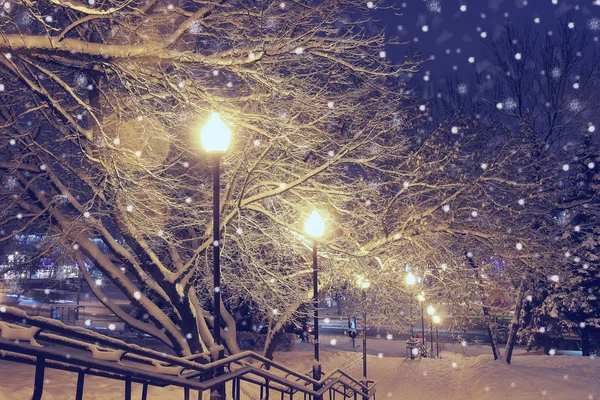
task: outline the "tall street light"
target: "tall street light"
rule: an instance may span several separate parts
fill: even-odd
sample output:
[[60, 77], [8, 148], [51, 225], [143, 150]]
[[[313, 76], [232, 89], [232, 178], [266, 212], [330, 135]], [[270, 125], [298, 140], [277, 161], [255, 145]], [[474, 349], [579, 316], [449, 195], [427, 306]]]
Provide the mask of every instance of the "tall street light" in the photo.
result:
[[[309, 218], [305, 221], [304, 228], [305, 231], [313, 240], [313, 292], [314, 330], [314, 358], [316, 362], [313, 366], [313, 378], [316, 380], [320, 380], [321, 376], [321, 367], [319, 357], [319, 335], [318, 312], [318, 273], [317, 250], [317, 239], [323, 235], [325, 228], [325, 224], [323, 220], [317, 212], [318, 211], [313, 211]], [[319, 390], [319, 385], [315, 384], [314, 386], [314, 390]]]
[[425, 345], [425, 339], [424, 320], [424, 305], [425, 297], [423, 292], [421, 292], [417, 297], [417, 298], [421, 305], [421, 316], [422, 340], [422, 344]]
[[[410, 323], [410, 335], [412, 339], [414, 335], [414, 324], [412, 308], [412, 304], [413, 300], [411, 299], [409, 303]], [[409, 272], [406, 277], [405, 280], [407, 285], [412, 288], [416, 283], [416, 279], [413, 273]]]
[[[221, 346], [221, 315], [220, 311], [221, 299], [220, 276], [220, 249], [221, 247], [220, 238], [220, 162], [221, 158], [228, 148], [231, 140], [231, 131], [227, 125], [222, 121], [218, 113], [212, 113], [210, 118], [201, 130], [200, 134], [202, 145], [211, 158], [213, 169], [213, 270], [214, 280], [214, 310], [213, 333], [215, 345]], [[225, 384], [220, 384], [211, 390], [210, 399], [225, 399]], [[217, 360], [224, 358], [224, 352], [222, 348], [218, 351]], [[215, 370], [215, 377], [219, 376], [224, 372], [222, 367]]]
[[370, 281], [366, 279], [361, 275], [359, 275], [357, 281], [357, 285], [362, 291], [363, 315], [363, 377], [364, 385], [368, 387], [367, 374], [367, 355], [366, 351], [367, 347], [367, 337], [366, 335], [367, 331], [366, 327], [367, 327], [366, 300], [366, 291], [370, 286]]
[[434, 315], [433, 317], [433, 321], [436, 325], [436, 355], [439, 359], [439, 340], [438, 327], [441, 321], [441, 319], [438, 315]]
[[430, 331], [430, 347], [431, 353], [433, 356], [433, 317], [435, 313], [435, 310], [433, 306], [431, 305], [430, 305], [427, 310], [428, 316], [429, 314], [431, 318]]

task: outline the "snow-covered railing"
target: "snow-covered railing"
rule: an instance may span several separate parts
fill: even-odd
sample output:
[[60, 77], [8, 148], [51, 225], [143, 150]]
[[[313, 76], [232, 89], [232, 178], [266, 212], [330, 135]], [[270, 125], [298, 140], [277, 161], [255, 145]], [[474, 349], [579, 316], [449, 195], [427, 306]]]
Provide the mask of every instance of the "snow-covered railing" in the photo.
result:
[[[342, 370], [336, 369], [316, 380], [250, 351], [243, 352], [210, 363], [210, 355], [203, 353], [184, 358], [173, 356], [119, 340], [83, 328], [66, 325], [59, 321], [37, 316], [29, 316], [20, 309], [0, 305], [0, 358], [36, 365], [36, 370], [33, 400], [41, 399], [43, 391], [44, 371], [46, 367], [59, 369], [78, 373], [76, 399], [83, 399], [84, 375], [93, 375], [125, 381], [125, 400], [131, 400], [131, 382], [143, 384], [142, 399], [146, 399], [148, 386], [176, 386], [184, 389], [184, 399], [189, 399], [190, 390], [196, 390], [201, 393], [221, 384], [231, 382], [231, 398], [240, 399], [242, 381], [260, 387], [260, 399], [268, 399], [271, 392], [279, 393], [282, 398], [294, 399], [296, 393], [305, 399], [323, 399], [327, 393], [330, 399], [335, 399], [335, 393], [340, 394], [342, 398], [375, 399], [376, 384], [367, 385], [355, 379]], [[69, 349], [88, 350], [89, 354], [78, 352], [71, 354]], [[219, 369], [226, 370], [224, 374], [215, 377], [214, 372]], [[43, 343], [51, 343], [60, 347], [45, 347]]]

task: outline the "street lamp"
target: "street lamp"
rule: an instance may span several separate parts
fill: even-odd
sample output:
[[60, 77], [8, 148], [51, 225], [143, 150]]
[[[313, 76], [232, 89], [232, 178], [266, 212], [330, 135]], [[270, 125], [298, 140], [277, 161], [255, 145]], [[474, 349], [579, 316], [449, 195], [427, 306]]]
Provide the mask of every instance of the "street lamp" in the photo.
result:
[[[413, 303], [412, 299], [409, 303], [410, 325], [410, 337], [413, 338], [414, 334], [414, 324], [412, 306], [412, 301]], [[409, 272], [405, 278], [406, 284], [412, 288], [415, 284], [416, 283], [416, 279], [412, 272]]]
[[429, 314], [431, 318], [430, 333], [430, 345], [431, 353], [433, 356], [433, 318], [435, 311], [434, 307], [431, 305], [430, 305], [427, 310], [428, 316]]
[[[317, 212], [318, 211], [313, 211], [309, 218], [305, 222], [304, 229], [307, 234], [313, 238], [313, 291], [314, 331], [314, 358], [316, 362], [313, 366], [313, 378], [316, 380], [320, 380], [321, 374], [321, 367], [319, 357], [319, 336], [318, 313], [318, 274], [317, 251], [317, 239], [323, 235], [325, 228], [325, 224], [323, 220]], [[319, 390], [319, 385], [315, 384], [314, 386], [314, 390]]]
[[412, 272], [409, 272], [406, 277], [406, 283], [410, 286], [414, 286], [416, 282], [416, 278]]
[[366, 279], [361, 275], [359, 275], [357, 281], [357, 285], [362, 291], [363, 315], [363, 375], [364, 385], [368, 387], [367, 374], [367, 356], [366, 352], [367, 344], [367, 340], [366, 335], [367, 331], [366, 300], [366, 291], [370, 286], [370, 281]]
[[[213, 169], [213, 241], [214, 307], [213, 335], [215, 344], [221, 346], [221, 316], [220, 311], [221, 299], [220, 276], [220, 247], [221, 249], [220, 237], [220, 160], [222, 156], [228, 148], [231, 140], [231, 132], [229, 128], [221, 119], [218, 113], [212, 113], [210, 118], [201, 130], [200, 133], [202, 145], [211, 158]], [[220, 384], [211, 390], [210, 399], [225, 399], [225, 384]], [[215, 377], [220, 376], [224, 372], [223, 367], [215, 369]], [[225, 353], [222, 348], [218, 351], [217, 360], [222, 359]]]
[[441, 322], [441, 318], [437, 315], [434, 315], [433, 317], [433, 321], [436, 325], [436, 355], [439, 359], [439, 340], [438, 327]]
[[424, 292], [421, 292], [417, 297], [417, 298], [421, 305], [421, 309], [422, 335], [422, 344], [425, 345], [425, 339], [424, 320], [424, 303], [425, 299]]

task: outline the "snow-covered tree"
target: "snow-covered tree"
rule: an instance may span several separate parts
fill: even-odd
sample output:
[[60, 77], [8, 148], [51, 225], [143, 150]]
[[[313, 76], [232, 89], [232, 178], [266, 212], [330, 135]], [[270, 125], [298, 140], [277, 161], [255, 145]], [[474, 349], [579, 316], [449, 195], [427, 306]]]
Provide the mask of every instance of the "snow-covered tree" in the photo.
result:
[[[419, 267], [431, 299], [440, 292], [451, 293], [453, 305], [484, 303], [491, 280], [487, 271], [495, 260], [507, 260], [515, 275], [547, 255], [533, 218], [545, 193], [537, 190], [549, 178], [533, 173], [540, 162], [522, 136], [506, 134], [497, 125], [466, 120], [432, 127], [422, 123], [430, 110], [410, 98], [402, 79], [417, 68], [414, 62], [394, 67], [385, 60], [384, 37], [364, 30], [370, 7], [361, 1], [288, 3], [178, 1], [168, 3], [153, 1], [108, 1], [85, 4], [71, 1], [10, 2], [0, 34], [0, 131], [3, 183], [0, 221], [4, 242], [30, 231], [53, 238], [53, 245], [68, 249], [97, 298], [130, 326], [158, 338], [182, 356], [212, 347], [212, 204], [211, 161], [198, 144], [198, 132], [212, 111], [218, 111], [234, 132], [234, 141], [222, 160], [221, 214], [222, 248], [223, 339], [228, 351], [237, 352], [235, 307], [244, 302], [271, 327], [271, 334], [280, 330], [302, 304], [310, 301], [312, 244], [302, 231], [302, 221], [316, 208], [325, 217], [328, 229], [318, 248], [321, 288], [352, 282], [358, 273], [373, 281], [371, 299], [391, 312], [409, 289], [391, 274], [408, 264]], [[126, 314], [87, 273], [86, 263], [101, 271], [142, 313], [138, 319]]]
[[[211, 161], [198, 144], [199, 128], [217, 110], [234, 131], [233, 145], [222, 161], [221, 213], [222, 247], [223, 336], [228, 350], [236, 352], [235, 322], [230, 312], [240, 300], [252, 305], [253, 311], [277, 330], [299, 305], [309, 300], [311, 243], [302, 233], [302, 221], [316, 208], [327, 218], [331, 248], [322, 247], [322, 285], [345, 267], [333, 257], [334, 249], [356, 255], [361, 244], [380, 234], [364, 227], [377, 226], [378, 183], [371, 173], [387, 184], [398, 179], [388, 167], [408, 140], [401, 133], [424, 113], [408, 106], [407, 97], [393, 75], [414, 70], [415, 64], [391, 67], [383, 55], [384, 36], [367, 33], [361, 20], [371, 11], [364, 2], [266, 3], [250, 1], [182, 1], [166, 2], [150, 1], [60, 2], [11, 1], [5, 5], [1, 28], [0, 114], [3, 184], [1, 222], [4, 242], [28, 231], [54, 238], [53, 245], [68, 248], [97, 297], [124, 322], [163, 341], [183, 356], [211, 347], [212, 252]], [[88, 274], [85, 265], [94, 265], [144, 314], [139, 320], [127, 315]]]
[[[541, 38], [528, 27], [517, 28], [507, 25], [499, 36], [484, 39], [488, 49], [487, 55], [468, 84], [472, 95], [466, 96], [457, 89], [461, 84], [456, 77], [449, 79], [447, 87], [436, 96], [435, 107], [439, 119], [458, 113], [504, 125], [511, 132], [531, 132], [532, 155], [540, 160], [534, 175], [547, 179], [545, 203], [538, 216], [540, 229], [549, 237], [548, 246], [556, 251], [556, 258], [549, 261], [542, 273], [532, 267], [522, 279], [516, 276], [511, 284], [518, 294], [505, 357], [509, 363], [518, 327], [523, 326], [522, 336], [530, 332], [559, 335], [566, 328], [578, 328], [585, 319], [591, 325], [596, 313], [592, 302], [596, 286], [594, 273], [581, 268], [595, 258], [593, 227], [598, 215], [594, 200], [598, 189], [594, 182], [597, 172], [595, 157], [598, 141], [595, 118], [600, 105], [597, 75], [600, 59], [589, 45], [592, 39], [588, 32], [573, 29], [570, 13], [562, 18], [553, 34]], [[520, 314], [525, 300], [526, 315]], [[552, 224], [547, 222], [549, 215], [555, 220]], [[581, 247], [588, 243], [586, 251]]]

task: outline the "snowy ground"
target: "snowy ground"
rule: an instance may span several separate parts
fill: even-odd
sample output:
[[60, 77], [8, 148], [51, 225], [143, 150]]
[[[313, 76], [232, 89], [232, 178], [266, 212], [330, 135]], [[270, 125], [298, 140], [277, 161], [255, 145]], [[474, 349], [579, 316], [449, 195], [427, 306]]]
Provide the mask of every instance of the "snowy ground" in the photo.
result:
[[[493, 361], [486, 346], [468, 346], [464, 355], [461, 347], [445, 344], [441, 359], [404, 360], [404, 344], [399, 341], [369, 340], [368, 372], [369, 378], [378, 381], [378, 399], [445, 400], [502, 400], [510, 398], [519, 400], [536, 399], [560, 400], [600, 399], [600, 358], [558, 356], [545, 356], [538, 353], [527, 353], [521, 350], [517, 351], [510, 366], [498, 361]], [[34, 367], [0, 360], [0, 400], [25, 400], [31, 398]], [[361, 350], [359, 340], [354, 351], [347, 337], [326, 337], [322, 349], [322, 359], [325, 371], [338, 367], [346, 368], [357, 378], [362, 374]], [[76, 374], [53, 370], [47, 370], [44, 400], [73, 399], [75, 392]], [[85, 400], [110, 400], [123, 398], [123, 383], [103, 378], [86, 377], [85, 390]], [[308, 372], [312, 364], [312, 347], [307, 344], [299, 344], [294, 352], [276, 354], [276, 360], [302, 372]], [[151, 387], [148, 398], [159, 400], [181, 400], [183, 396], [182, 389]], [[133, 398], [140, 398], [141, 386], [134, 384]], [[258, 399], [258, 396], [246, 395], [245, 399]], [[249, 386], [244, 392], [253, 392]], [[330, 344], [333, 338], [335, 345]]]

